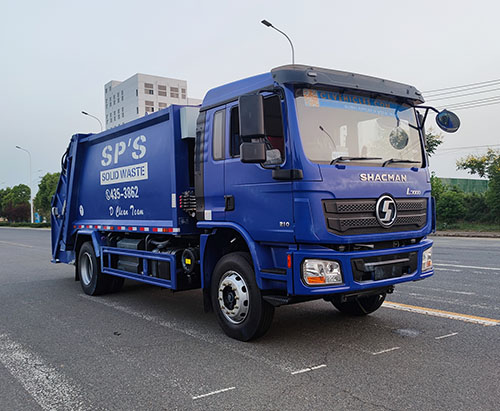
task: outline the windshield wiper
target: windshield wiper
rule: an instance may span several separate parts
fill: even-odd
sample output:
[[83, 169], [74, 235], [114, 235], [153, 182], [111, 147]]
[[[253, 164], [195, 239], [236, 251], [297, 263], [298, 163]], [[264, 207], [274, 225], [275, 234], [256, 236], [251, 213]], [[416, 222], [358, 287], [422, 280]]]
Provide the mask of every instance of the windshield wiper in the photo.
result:
[[382, 165], [383, 168], [389, 164], [396, 163], [412, 163], [416, 164], [417, 163], [421, 163], [421, 161], [416, 161], [404, 159], [391, 158], [391, 159], [386, 160]]
[[352, 157], [341, 156], [337, 157], [330, 162], [330, 165], [333, 165], [340, 161], [349, 161], [368, 160], [379, 160], [383, 158], [379, 157]]

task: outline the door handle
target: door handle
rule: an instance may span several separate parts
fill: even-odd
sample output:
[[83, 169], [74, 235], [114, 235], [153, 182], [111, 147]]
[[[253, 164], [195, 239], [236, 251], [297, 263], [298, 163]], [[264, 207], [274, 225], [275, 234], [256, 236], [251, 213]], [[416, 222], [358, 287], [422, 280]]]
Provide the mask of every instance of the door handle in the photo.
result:
[[232, 211], [235, 209], [235, 205], [234, 196], [232, 195], [226, 195], [224, 196], [225, 202], [225, 211]]

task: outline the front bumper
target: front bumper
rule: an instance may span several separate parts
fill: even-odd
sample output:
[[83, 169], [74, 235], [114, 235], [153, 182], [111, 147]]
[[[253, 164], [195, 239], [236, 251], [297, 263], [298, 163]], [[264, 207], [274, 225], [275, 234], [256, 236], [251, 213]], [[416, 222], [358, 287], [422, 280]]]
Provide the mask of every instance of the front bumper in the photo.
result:
[[[368, 290], [378, 288], [389, 287], [399, 283], [420, 280], [432, 276], [434, 272], [432, 269], [423, 273], [421, 271], [422, 252], [432, 246], [432, 240], [425, 239], [414, 245], [390, 249], [349, 252], [339, 252], [323, 247], [300, 245], [298, 250], [290, 251], [292, 258], [292, 269], [289, 269], [289, 278], [293, 282], [288, 284], [288, 290], [289, 294], [300, 296], [321, 296], [339, 293], [349, 293]], [[371, 261], [373, 257], [394, 255], [396, 261], [398, 256], [406, 254], [416, 253], [417, 257], [417, 263], [414, 271], [400, 276], [382, 279], [359, 279], [359, 273], [353, 273], [352, 260], [367, 259]], [[302, 279], [302, 264], [305, 259], [315, 259], [334, 260], [340, 263], [343, 277], [343, 284], [339, 285], [313, 286], [309, 286], [304, 283]]]

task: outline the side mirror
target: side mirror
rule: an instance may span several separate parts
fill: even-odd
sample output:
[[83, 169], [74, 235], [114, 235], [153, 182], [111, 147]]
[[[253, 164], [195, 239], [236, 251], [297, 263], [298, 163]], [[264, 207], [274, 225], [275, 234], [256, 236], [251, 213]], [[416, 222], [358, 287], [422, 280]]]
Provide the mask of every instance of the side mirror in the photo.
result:
[[239, 97], [239, 133], [242, 141], [249, 141], [253, 138], [259, 138], [265, 136], [264, 121], [264, 108], [262, 95], [258, 94], [250, 94], [248, 95], [243, 95]]
[[439, 127], [444, 131], [450, 133], [454, 133], [459, 129], [460, 125], [460, 120], [457, 115], [447, 110], [444, 110], [436, 115], [436, 122]]
[[276, 149], [267, 149], [266, 147], [266, 159], [263, 165], [263, 166], [267, 166], [280, 165], [283, 161], [282, 159], [280, 150]]
[[266, 147], [265, 143], [242, 143], [240, 147], [240, 158], [241, 162], [246, 163], [262, 163], [266, 161]]

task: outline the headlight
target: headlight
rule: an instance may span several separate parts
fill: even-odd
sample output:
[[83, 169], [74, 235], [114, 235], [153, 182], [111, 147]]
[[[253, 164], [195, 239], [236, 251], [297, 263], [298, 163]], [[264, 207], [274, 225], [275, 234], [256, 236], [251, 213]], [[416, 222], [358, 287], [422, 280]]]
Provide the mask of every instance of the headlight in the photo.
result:
[[302, 268], [302, 275], [304, 282], [308, 285], [323, 285], [342, 284], [343, 282], [340, 265], [337, 261], [310, 259], [306, 259], [303, 263]]
[[433, 268], [432, 259], [432, 247], [429, 248], [423, 251], [422, 258], [421, 272], [423, 273], [432, 269]]

